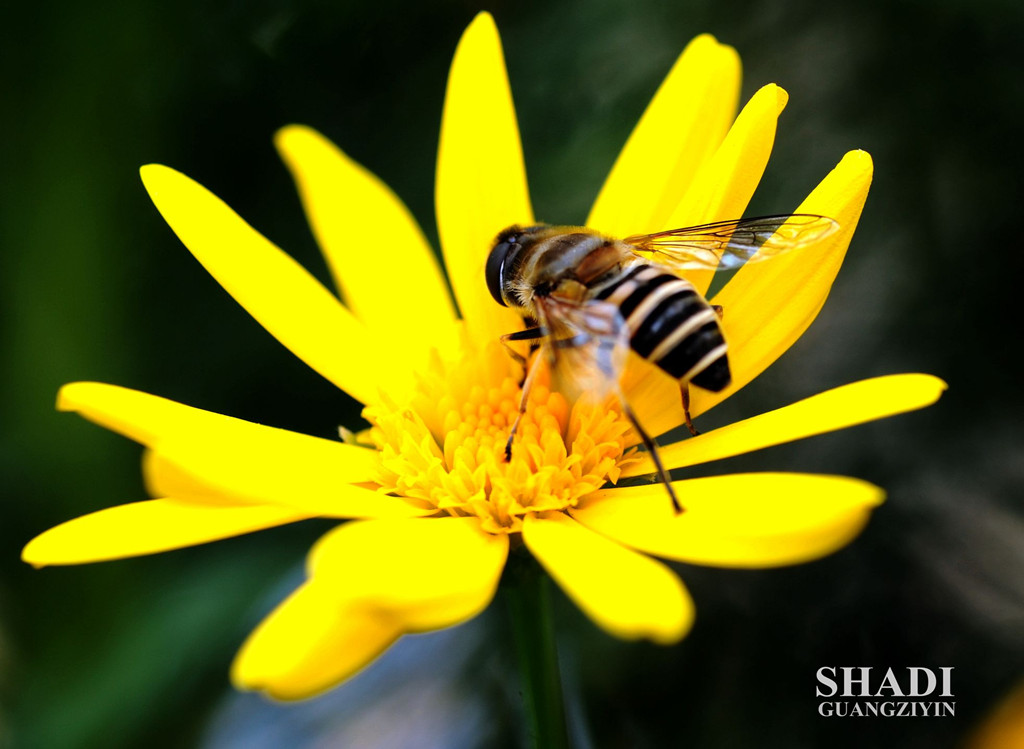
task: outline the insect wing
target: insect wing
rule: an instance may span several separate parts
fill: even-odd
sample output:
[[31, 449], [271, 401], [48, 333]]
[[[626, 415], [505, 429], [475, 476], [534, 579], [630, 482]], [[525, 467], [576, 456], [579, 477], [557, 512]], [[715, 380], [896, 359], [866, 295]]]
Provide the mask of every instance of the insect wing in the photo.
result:
[[812, 245], [833, 233], [840, 227], [834, 219], [812, 214], [790, 214], [749, 218], [719, 222], [655, 233], [628, 237], [624, 241], [633, 246], [638, 253], [677, 270], [733, 270], [749, 262], [758, 262], [788, 251]]
[[595, 300], [581, 303], [573, 302], [549, 296], [538, 300], [537, 308], [541, 325], [549, 334], [544, 344], [553, 362], [553, 386], [570, 399], [584, 399], [599, 402], [617, 390], [629, 353], [629, 333], [618, 307], [611, 303]]

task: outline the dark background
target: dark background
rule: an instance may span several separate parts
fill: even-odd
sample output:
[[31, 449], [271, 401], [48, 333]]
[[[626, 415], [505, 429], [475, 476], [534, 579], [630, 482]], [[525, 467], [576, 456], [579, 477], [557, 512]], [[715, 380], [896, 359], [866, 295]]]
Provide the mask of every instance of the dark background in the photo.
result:
[[[886, 487], [890, 496], [857, 543], [821, 562], [776, 571], [723, 571], [678, 565], [699, 606], [696, 630], [675, 649], [620, 642], [601, 633], [560, 596], [558, 621], [571, 719], [579, 746], [798, 747], [958, 747], [1024, 675], [1024, 443], [1020, 381], [1020, 124], [1024, 106], [1024, 12], [1016, 2], [690, 2], [353, 3], [123, 2], [12, 4], [0, 31], [0, 478], [0, 738], [16, 747], [439, 746], [516, 745], [520, 723], [515, 669], [500, 600], [476, 623], [439, 635], [409, 638], [377, 666], [326, 698], [287, 709], [230, 693], [229, 660], [251, 626], [298, 581], [304, 550], [330, 523], [316, 521], [170, 554], [91, 566], [33, 571], [17, 559], [31, 536], [74, 515], [143, 497], [136, 445], [51, 407], [61, 383], [90, 378], [130, 386], [224, 413], [325, 436], [358, 418], [353, 403], [277, 344], [204, 273], [159, 218], [136, 176], [141, 163], [164, 162], [201, 181], [323, 279], [327, 275], [270, 136], [290, 121], [314, 125], [394, 187], [435, 240], [432, 185], [444, 83], [455, 42], [478, 9], [491, 9], [503, 35], [537, 217], [560, 223], [580, 222], [631, 127], [684, 44], [705, 30], [737, 48], [744, 61], [743, 100], [772, 80], [791, 92], [773, 158], [750, 213], [789, 212], [848, 149], [863, 148], [875, 157], [876, 179], [846, 264], [816, 325], [768, 373], [708, 417], [705, 427], [783, 405], [828, 387], [879, 374], [919, 370], [945, 377], [951, 389], [932, 409], [714, 465], [710, 471], [799, 470], [856, 475]], [[823, 719], [816, 714], [815, 670], [824, 665], [954, 666], [955, 719]]]

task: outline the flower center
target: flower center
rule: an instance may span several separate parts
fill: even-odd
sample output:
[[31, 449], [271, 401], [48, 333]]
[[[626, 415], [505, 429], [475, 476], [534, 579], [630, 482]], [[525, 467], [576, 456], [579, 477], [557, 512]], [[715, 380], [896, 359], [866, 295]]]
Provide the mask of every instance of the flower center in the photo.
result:
[[379, 455], [377, 482], [381, 491], [424, 501], [441, 511], [460, 516], [478, 516], [483, 529], [494, 534], [520, 531], [523, 516], [529, 513], [563, 510], [576, 505], [581, 497], [618, 480], [622, 467], [636, 460], [631, 446], [636, 442], [629, 423], [614, 402], [600, 406], [578, 403], [571, 409], [562, 394], [551, 391], [543, 374], [533, 385], [527, 407], [518, 427], [510, 461], [505, 458], [506, 441], [517, 415], [521, 394], [521, 369], [495, 341], [481, 350], [464, 343], [461, 358], [447, 363], [437, 354], [418, 380], [412, 400], [405, 406], [383, 403], [365, 408], [364, 417], [371, 422], [370, 438]]

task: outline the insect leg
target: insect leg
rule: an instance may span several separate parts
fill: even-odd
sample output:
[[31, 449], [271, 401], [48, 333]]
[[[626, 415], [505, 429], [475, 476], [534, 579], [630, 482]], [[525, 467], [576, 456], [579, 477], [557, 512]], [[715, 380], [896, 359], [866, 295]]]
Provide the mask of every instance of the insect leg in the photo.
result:
[[511, 346], [509, 342], [529, 340], [536, 340], [544, 337], [549, 334], [544, 328], [538, 327], [533, 327], [500, 336], [500, 340], [509, 355], [519, 364], [525, 368], [528, 360]]
[[505, 455], [506, 461], [511, 460], [513, 440], [522, 417], [526, 413], [530, 391], [542, 361], [542, 356], [538, 355], [529, 367], [527, 374], [522, 386], [522, 394], [518, 413], [510, 432], [505, 448]]
[[670, 497], [673, 507], [678, 515], [684, 512], [671, 483], [671, 477], [661, 461], [656, 444], [643, 428], [632, 409], [620, 391], [619, 398], [623, 411], [640, 437], [655, 465], [657, 471]]
[[680, 385], [681, 396], [684, 413], [684, 421], [688, 429], [692, 436], [698, 436], [700, 433], [693, 424], [689, 409], [690, 403], [689, 387], [687, 382], [682, 382]]
[[[526, 412], [530, 391], [543, 357], [544, 351], [540, 351], [530, 366], [522, 386], [522, 394], [518, 413], [507, 440], [505, 450], [506, 461], [511, 459], [512, 446], [516, 432], [522, 417]], [[547, 336], [548, 332], [542, 327], [537, 327], [502, 336], [502, 341], [514, 357], [525, 366], [527, 360], [513, 350], [507, 345], [506, 341], [525, 340], [534, 340]], [[584, 344], [591, 340], [590, 334], [581, 333], [569, 338], [552, 341], [548, 352], [550, 360], [554, 361], [554, 351], [558, 349], [573, 348]]]
[[719, 305], [711, 305], [712, 310], [714, 311], [720, 321], [724, 316], [724, 310], [723, 306]]

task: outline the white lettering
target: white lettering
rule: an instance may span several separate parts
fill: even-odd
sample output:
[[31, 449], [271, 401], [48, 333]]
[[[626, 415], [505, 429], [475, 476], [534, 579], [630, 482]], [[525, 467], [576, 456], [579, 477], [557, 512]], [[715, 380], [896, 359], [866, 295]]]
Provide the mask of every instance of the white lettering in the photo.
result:
[[[867, 697], [871, 695], [869, 688], [870, 673], [873, 667], [841, 667], [844, 677], [844, 686], [842, 696], [847, 697], [854, 696], [853, 691], [853, 684], [859, 684], [861, 688], [859, 696]], [[860, 678], [853, 678], [853, 670], [860, 670]]]
[[939, 669], [942, 673], [942, 683], [943, 685], [941, 694], [938, 696], [953, 696], [951, 690], [951, 673], [954, 667], [941, 667]]
[[[929, 668], [921, 667], [907, 667], [910, 674], [910, 681], [909, 679], [910, 689], [906, 696], [916, 697], [930, 695], [935, 688], [937, 681], [935, 675]], [[923, 691], [919, 691], [918, 686], [918, 677], [921, 673], [925, 674], [927, 686]]]
[[835, 676], [835, 667], [820, 667], [817, 672], [817, 679], [820, 684], [832, 690], [824, 693], [820, 687], [816, 688], [816, 696], [821, 697], [830, 697], [836, 694], [838, 686], [835, 680], [824, 674], [830, 672], [831, 676]]
[[891, 668], [888, 668], [882, 681], [874, 695], [875, 697], [883, 696], [883, 690], [889, 689], [892, 696], [904, 696], [902, 691]]
[[[901, 683], [892, 667], [887, 667], [876, 687], [872, 690], [874, 666], [824, 666], [817, 669], [815, 693], [818, 697], [875, 698], [875, 700], [856, 700], [819, 702], [818, 713], [825, 717], [860, 717], [871, 716], [898, 717], [934, 717], [955, 716], [956, 702], [926, 702], [919, 699], [896, 701], [897, 697], [918, 698], [935, 694], [945, 697], [952, 697], [952, 667], [939, 667], [907, 666], [908, 680], [906, 684]], [[879, 701], [884, 697], [890, 701]]]

